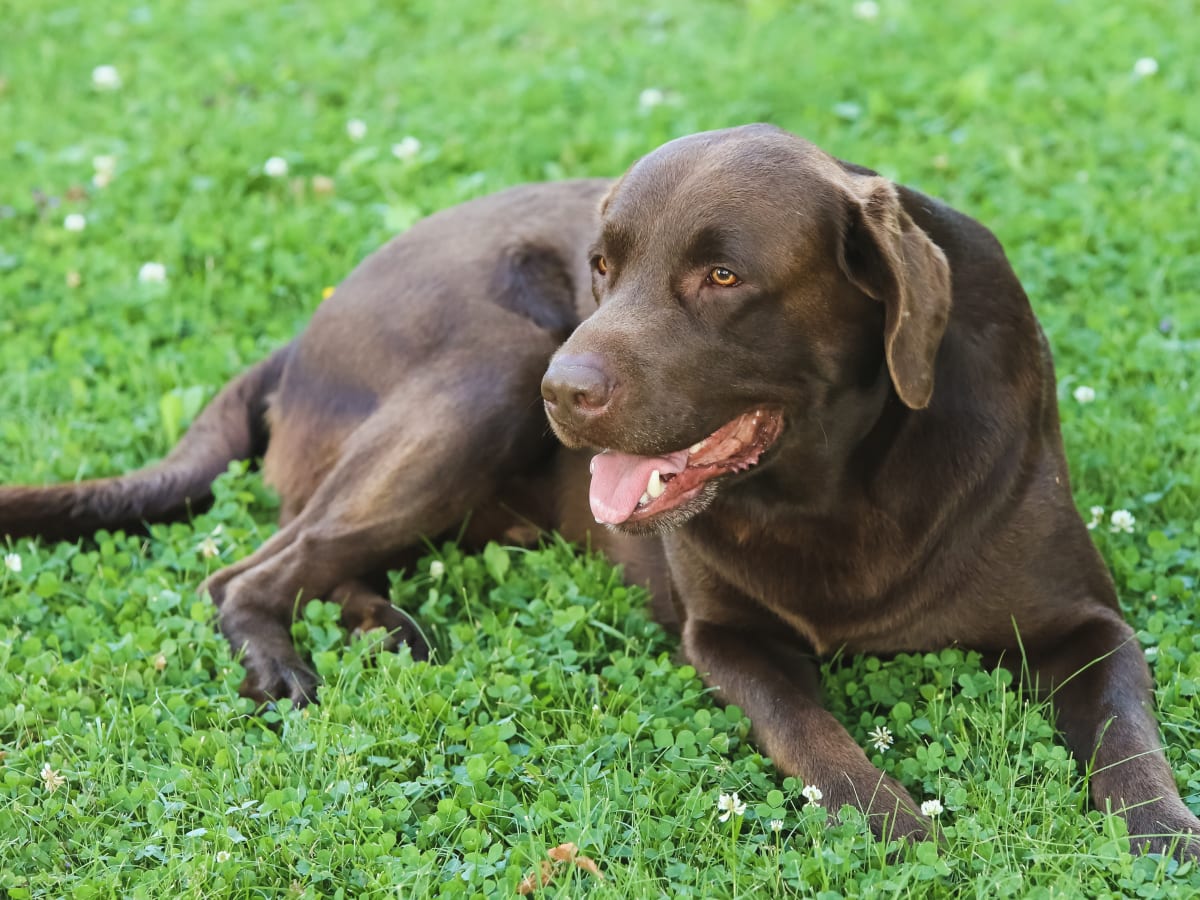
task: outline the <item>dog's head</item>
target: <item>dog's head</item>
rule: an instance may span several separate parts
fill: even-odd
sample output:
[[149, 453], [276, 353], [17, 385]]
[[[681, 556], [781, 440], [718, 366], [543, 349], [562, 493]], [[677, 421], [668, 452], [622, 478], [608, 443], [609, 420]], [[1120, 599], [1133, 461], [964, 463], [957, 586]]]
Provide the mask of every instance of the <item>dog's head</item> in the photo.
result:
[[555, 432], [566, 445], [602, 449], [594, 461], [590, 500], [597, 521], [632, 532], [665, 531], [703, 510], [722, 492], [776, 470], [771, 487], [801, 503], [823, 480], [836, 477], [891, 395], [913, 410], [927, 406], [933, 390], [935, 359], [950, 309], [950, 278], [945, 256], [905, 213], [893, 184], [872, 173], [844, 165], [805, 141], [768, 126], [749, 126], [674, 140], [636, 163], [603, 199], [601, 232], [590, 252], [597, 311], [579, 327], [552, 360], [542, 385], [546, 409]]

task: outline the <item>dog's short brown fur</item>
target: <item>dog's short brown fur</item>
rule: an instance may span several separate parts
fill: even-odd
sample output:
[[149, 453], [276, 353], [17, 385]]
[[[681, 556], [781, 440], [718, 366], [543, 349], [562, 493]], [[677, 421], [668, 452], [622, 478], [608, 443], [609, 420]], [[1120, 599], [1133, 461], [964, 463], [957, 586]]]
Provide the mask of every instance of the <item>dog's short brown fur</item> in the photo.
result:
[[[1041, 691], [1052, 692], [1060, 727], [1076, 756], [1091, 766], [1094, 803], [1123, 813], [1140, 848], [1200, 857], [1200, 824], [1180, 799], [1149, 710], [1151, 681], [1136, 640], [1119, 613], [1114, 587], [1072, 502], [1059, 430], [1050, 352], [1023, 292], [993, 235], [968, 217], [766, 125], [680, 138], [642, 159], [615, 186], [596, 180], [519, 188], [435, 215], [368, 258], [318, 311], [304, 335], [224, 388], [165, 461], [128, 476], [76, 485], [0, 489], [0, 533], [66, 535], [173, 516], [207, 496], [209, 482], [232, 460], [265, 451], [265, 477], [282, 495], [281, 530], [249, 557], [213, 575], [207, 584], [230, 642], [245, 651], [248, 695], [311, 700], [316, 679], [290, 643], [288, 624], [298, 596], [322, 595], [341, 602], [351, 627], [383, 626], [423, 651], [411, 622], [382, 596], [377, 575], [411, 556], [423, 537], [454, 533], [470, 512], [467, 542], [525, 539], [545, 528], [594, 542], [651, 588], [664, 618], [671, 598], [688, 658], [724, 698], [749, 712], [759, 742], [780, 769], [821, 787], [831, 811], [848, 802], [868, 814], [876, 833], [923, 834], [927, 825], [903, 786], [879, 772], [819, 702], [817, 657], [837, 651], [891, 653], [957, 645], [1024, 662]], [[587, 447], [605, 450], [589, 487]], [[569, 451], [548, 437], [538, 383], [552, 426]]]

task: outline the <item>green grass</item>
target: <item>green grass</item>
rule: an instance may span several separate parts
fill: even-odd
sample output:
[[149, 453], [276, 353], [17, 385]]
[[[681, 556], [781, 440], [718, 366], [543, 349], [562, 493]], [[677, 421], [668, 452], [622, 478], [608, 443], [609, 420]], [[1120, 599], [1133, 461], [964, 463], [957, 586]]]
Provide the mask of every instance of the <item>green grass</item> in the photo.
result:
[[[950, 202], [988, 223], [1004, 241], [1056, 349], [1064, 433], [1080, 508], [1105, 507], [1096, 536], [1151, 661], [1168, 752], [1186, 802], [1200, 811], [1200, 641], [1194, 633], [1200, 548], [1200, 244], [1195, 201], [1200, 192], [1200, 7], [1192, 0], [1136, 4], [880, 0], [877, 19], [856, 18], [852, 2], [665, 0], [652, 12], [624, 3], [365, 2], [278, 5], [232, 2], [57, 3], [7, 0], [0, 64], [0, 482], [42, 482], [116, 473], [165, 454], [180, 427], [224, 381], [299, 330], [323, 294], [369, 251], [425, 213], [520, 181], [614, 173], [668, 138], [706, 128], [767, 119]], [[1129, 855], [1120, 820], [1088, 811], [1086, 776], [1012, 679], [961, 653], [840, 661], [828, 671], [829, 705], [862, 744], [879, 724], [896, 733], [893, 748], [869, 753], [919, 799], [941, 799], [940, 842], [903, 849], [893, 862], [852, 815], [831, 828], [747, 741], [749, 724], [736, 709], [720, 709], [607, 565], [560, 546], [466, 557], [447, 546], [395, 584], [395, 593], [431, 631], [441, 663], [428, 666], [342, 639], [332, 607], [311, 603], [295, 631], [325, 678], [319, 707], [255, 717], [235, 693], [241, 673], [194, 588], [209, 570], [248, 552], [272, 529], [272, 503], [253, 473], [225, 476], [214, 509], [194, 522], [70, 544], [12, 543], [21, 571], [0, 570], [0, 897], [514, 896], [518, 882], [563, 841], [596, 860], [607, 880], [562, 868], [550, 896], [1192, 897], [1200, 888], [1197, 867]], [[717, 795], [737, 790], [746, 815], [719, 822]], [[94, 156], [116, 157], [111, 184], [92, 186]], [[94, 66], [117, 66], [120, 90], [93, 88]], [[1122, 507], [1137, 517], [1133, 534], [1110, 532], [1109, 515]], [[139, 267], [153, 260], [166, 266], [166, 284], [140, 284]], [[390, 152], [408, 134], [421, 142], [412, 160]], [[287, 178], [263, 174], [270, 156], [288, 160]], [[345, 131], [352, 117], [369, 127], [359, 142]], [[1154, 57], [1158, 72], [1134, 74], [1140, 57]], [[87, 217], [80, 233], [63, 228], [71, 212]], [[640, 104], [644, 89], [660, 90], [663, 104]], [[1094, 388], [1094, 403], [1073, 399], [1078, 386]], [[50, 791], [43, 768], [64, 780]]]

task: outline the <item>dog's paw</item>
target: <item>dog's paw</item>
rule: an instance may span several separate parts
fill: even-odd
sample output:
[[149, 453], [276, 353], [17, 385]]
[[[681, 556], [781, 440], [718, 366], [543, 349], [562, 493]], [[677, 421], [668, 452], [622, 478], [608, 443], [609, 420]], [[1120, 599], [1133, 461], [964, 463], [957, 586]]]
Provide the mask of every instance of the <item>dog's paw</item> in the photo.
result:
[[315, 673], [292, 653], [290, 660], [259, 653], [252, 653], [248, 650], [243, 660], [247, 673], [238, 692], [256, 703], [260, 707], [284, 699], [290, 699], [294, 708], [301, 708], [316, 701], [319, 681]]
[[832, 816], [845, 805], [850, 805], [861, 812], [875, 837], [884, 841], [900, 840], [906, 842], [922, 841], [930, 836], [929, 820], [920, 814], [917, 804], [901, 784], [889, 776], [874, 770], [870, 775], [855, 777], [844, 775], [839, 779], [834, 779], [834, 785], [828, 797], [828, 808]]
[[1200, 821], [1180, 801], [1162, 800], [1157, 802], [1126, 811], [1124, 815], [1130, 836], [1131, 850], [1136, 853], [1152, 853], [1172, 856], [1181, 861], [1194, 861], [1200, 863]]

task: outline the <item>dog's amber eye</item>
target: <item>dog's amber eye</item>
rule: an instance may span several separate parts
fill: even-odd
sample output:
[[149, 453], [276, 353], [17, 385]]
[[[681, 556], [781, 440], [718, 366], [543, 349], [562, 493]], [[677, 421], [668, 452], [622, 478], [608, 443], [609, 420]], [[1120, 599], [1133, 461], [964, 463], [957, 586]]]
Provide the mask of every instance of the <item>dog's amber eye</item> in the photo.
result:
[[608, 265], [605, 256], [597, 256], [594, 260], [594, 266], [597, 272], [601, 275], [605, 275], [608, 270]]
[[716, 285], [724, 287], [730, 287], [739, 284], [740, 280], [736, 274], [729, 270], [723, 267], [715, 267], [710, 272], [707, 280]]

